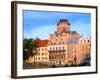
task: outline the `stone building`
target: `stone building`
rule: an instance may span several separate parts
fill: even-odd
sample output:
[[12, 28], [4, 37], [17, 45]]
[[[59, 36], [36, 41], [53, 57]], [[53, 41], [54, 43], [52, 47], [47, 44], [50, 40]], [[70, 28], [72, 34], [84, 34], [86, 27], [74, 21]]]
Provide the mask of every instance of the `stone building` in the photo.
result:
[[91, 45], [90, 38], [85, 38], [81, 36], [75, 31], [71, 31], [70, 22], [69, 24], [68, 20], [64, 19], [61, 19], [57, 24], [57, 29], [54, 34], [51, 34], [49, 35], [48, 44], [49, 60], [51, 62], [54, 64], [58, 64], [62, 65], [69, 64], [67, 65], [74, 64], [80, 64], [83, 59], [85, 55], [86, 54], [91, 53]]
[[38, 40], [37, 43], [37, 47], [38, 45], [37, 50], [37, 54], [35, 56], [31, 56], [29, 59], [29, 62], [32, 63], [33, 63], [35, 59], [35, 62], [42, 62], [40, 63], [45, 62], [49, 62], [49, 53], [47, 49], [48, 41], [49, 40]]
[[[64, 65], [68, 64], [66, 65], [76, 64], [80, 64], [84, 58], [86, 54], [90, 54], [91, 52], [91, 39], [89, 38], [87, 38], [80, 36], [80, 34], [75, 31], [72, 31], [70, 25], [70, 24], [67, 19], [61, 19], [57, 24], [57, 28], [55, 32], [53, 33], [55, 34], [50, 34], [49, 36], [46, 44], [44, 43], [43, 42], [43, 40], [40, 40], [41, 43], [42, 43], [43, 45], [42, 45], [39, 43], [37, 44], [39, 44], [39, 48], [36, 49], [41, 50], [38, 52], [40, 53], [36, 55], [35, 61], [45, 61], [45, 60], [54, 65]], [[46, 52], [43, 52], [42, 49], [46, 50]], [[45, 53], [45, 55], [42, 55], [40, 54]], [[44, 46], [43, 46], [44, 45], [44, 44], [45, 44], [46, 45]], [[45, 56], [44, 60], [43, 58]]]

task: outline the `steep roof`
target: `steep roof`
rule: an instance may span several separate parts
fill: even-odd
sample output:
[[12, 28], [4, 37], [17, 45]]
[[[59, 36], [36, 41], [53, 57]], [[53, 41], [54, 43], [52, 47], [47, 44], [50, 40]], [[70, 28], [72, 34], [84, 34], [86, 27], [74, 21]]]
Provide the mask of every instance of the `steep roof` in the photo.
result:
[[58, 25], [63, 22], [65, 22], [69, 25], [70, 25], [69, 21], [66, 19], [60, 19], [57, 25]]
[[48, 40], [38, 40], [37, 42], [37, 46], [40, 47], [46, 47], [48, 43]]
[[71, 31], [72, 34], [77, 34], [77, 32], [75, 31]]

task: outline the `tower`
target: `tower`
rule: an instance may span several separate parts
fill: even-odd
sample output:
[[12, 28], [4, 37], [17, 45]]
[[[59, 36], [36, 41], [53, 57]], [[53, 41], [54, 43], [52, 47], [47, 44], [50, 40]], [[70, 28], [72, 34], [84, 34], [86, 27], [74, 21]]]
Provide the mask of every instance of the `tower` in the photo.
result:
[[67, 19], [60, 19], [60, 20], [57, 25], [57, 33], [60, 33], [64, 30], [68, 32], [70, 31], [70, 24]]

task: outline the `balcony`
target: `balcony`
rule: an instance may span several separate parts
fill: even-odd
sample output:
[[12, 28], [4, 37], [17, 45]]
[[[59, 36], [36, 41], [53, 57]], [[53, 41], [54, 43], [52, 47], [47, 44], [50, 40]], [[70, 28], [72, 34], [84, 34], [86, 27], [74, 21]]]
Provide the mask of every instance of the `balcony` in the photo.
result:
[[49, 53], [56, 52], [56, 53], [59, 52], [65, 52], [67, 50], [62, 49], [64, 50], [48, 50]]

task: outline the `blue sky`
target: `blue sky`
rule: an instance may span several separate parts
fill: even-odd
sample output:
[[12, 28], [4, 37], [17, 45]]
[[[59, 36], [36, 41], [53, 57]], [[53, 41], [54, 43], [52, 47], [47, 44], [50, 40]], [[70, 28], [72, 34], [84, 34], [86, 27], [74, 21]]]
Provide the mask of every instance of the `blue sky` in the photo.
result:
[[60, 19], [68, 19], [68, 20], [71, 25], [71, 30], [75, 30], [76, 31], [81, 35], [86, 36], [90, 36], [91, 34], [91, 14], [87, 13], [81, 13], [65, 12], [55, 12], [39, 11], [23, 10], [23, 20], [24, 34], [24, 38], [34, 38], [39, 37], [41, 39], [48, 39], [49, 34], [54, 33], [56, 29], [57, 25], [57, 23], [58, 23]]

